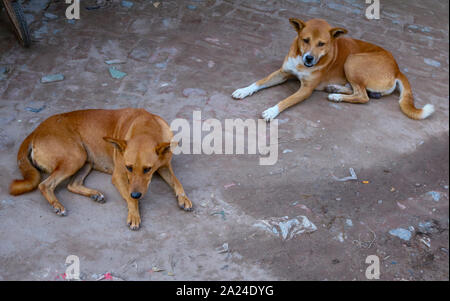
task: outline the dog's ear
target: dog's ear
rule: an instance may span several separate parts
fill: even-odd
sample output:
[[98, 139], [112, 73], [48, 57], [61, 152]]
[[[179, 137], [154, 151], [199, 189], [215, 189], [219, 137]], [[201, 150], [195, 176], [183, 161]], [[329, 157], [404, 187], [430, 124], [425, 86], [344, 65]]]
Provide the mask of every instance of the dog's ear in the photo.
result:
[[109, 137], [103, 137], [103, 139], [107, 142], [111, 143], [112, 144], [122, 153], [125, 149], [127, 145], [127, 142], [124, 140], [117, 139]]
[[342, 28], [333, 28], [330, 30], [330, 34], [332, 38], [336, 38], [342, 35], [347, 33], [348, 31], [346, 29]]
[[305, 23], [299, 19], [295, 18], [290, 18], [289, 21], [294, 28], [299, 34], [304, 27], [305, 27]]
[[171, 143], [169, 142], [163, 142], [165, 143], [161, 143], [156, 146], [155, 151], [159, 157], [165, 154], [169, 151], [171, 147]]

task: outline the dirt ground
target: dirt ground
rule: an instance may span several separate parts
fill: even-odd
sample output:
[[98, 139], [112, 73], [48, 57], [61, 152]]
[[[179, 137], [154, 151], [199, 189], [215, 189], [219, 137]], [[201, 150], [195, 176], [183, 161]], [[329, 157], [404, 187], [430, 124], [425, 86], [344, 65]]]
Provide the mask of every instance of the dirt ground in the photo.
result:
[[[367, 20], [364, 16], [366, 5], [363, 0], [242, 1], [220, 0], [165, 1], [133, 0], [134, 5], [128, 9], [116, 0], [109, 6], [91, 10], [84, 9], [93, 1], [81, 1], [81, 19], [69, 23], [64, 17], [66, 5], [63, 1], [52, 3], [45, 11], [47, 0], [30, 0], [23, 3], [34, 41], [28, 50], [19, 46], [4, 12], [0, 13], [0, 68], [6, 66], [10, 71], [0, 76], [0, 280], [63, 280], [67, 255], [79, 256], [82, 280], [95, 280], [108, 271], [114, 277], [126, 280], [366, 280], [367, 256], [376, 255], [380, 258], [380, 280], [449, 280], [449, 86], [448, 1], [381, 1], [381, 20]], [[15, 198], [8, 194], [9, 181], [20, 176], [16, 163], [16, 154], [22, 140], [42, 121], [53, 114], [80, 109], [137, 107], [146, 109], [170, 121], [176, 118], [192, 119], [192, 110], [201, 110], [203, 119], [250, 118], [257, 119], [264, 110], [296, 91], [300, 83], [293, 81], [258, 93], [242, 101], [234, 101], [230, 95], [235, 89], [243, 87], [279, 68], [295, 33], [288, 21], [289, 17], [326, 19], [333, 25], [347, 28], [350, 36], [375, 43], [391, 51], [411, 83], [418, 108], [432, 102], [437, 112], [425, 121], [413, 121], [402, 114], [398, 105], [398, 93], [363, 105], [329, 103], [324, 92], [316, 92], [306, 101], [279, 115], [279, 160], [274, 166], [260, 166], [257, 155], [177, 155], [173, 161], [175, 171], [195, 206], [194, 212], [188, 213], [178, 209], [171, 189], [157, 176], [152, 182], [150, 191], [140, 205], [143, 223], [140, 231], [131, 231], [126, 225], [126, 205], [113, 186], [109, 175], [93, 172], [87, 179], [87, 186], [100, 189], [108, 201], [102, 205], [68, 192], [62, 184], [56, 193], [68, 211], [68, 217], [57, 217], [38, 190]], [[256, 226], [259, 220], [305, 216], [317, 227], [316, 231], [297, 235], [285, 240]], [[126, 61], [115, 66], [128, 75], [121, 79], [112, 78], [104, 61], [114, 59]], [[64, 81], [46, 84], [40, 82], [42, 75], [64, 74]], [[349, 175], [349, 167], [356, 172], [359, 180], [343, 182], [335, 180]], [[403, 239], [391, 234], [398, 228], [412, 235]]]

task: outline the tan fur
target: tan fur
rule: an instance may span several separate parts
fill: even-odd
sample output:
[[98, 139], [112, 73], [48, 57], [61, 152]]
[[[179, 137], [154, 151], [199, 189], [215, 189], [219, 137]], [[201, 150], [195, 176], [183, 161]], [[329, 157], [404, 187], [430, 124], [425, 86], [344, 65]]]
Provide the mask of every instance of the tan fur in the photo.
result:
[[[96, 190], [83, 186], [84, 180], [92, 169], [112, 174], [112, 181], [115, 186], [128, 205], [128, 215], [127, 222], [132, 230], [138, 229], [141, 222], [138, 204], [147, 191], [153, 174], [157, 171], [161, 176], [174, 190], [180, 207], [188, 211], [192, 210], [192, 202], [186, 197], [183, 187], [174, 174], [171, 165], [172, 154], [170, 150], [170, 143], [173, 135], [168, 124], [161, 118], [142, 109], [123, 109], [119, 110], [88, 110], [76, 111], [52, 116], [40, 124], [23, 142], [18, 153], [18, 164], [24, 180], [15, 180], [11, 183], [10, 190], [11, 195], [18, 195], [33, 190], [38, 186], [44, 196], [53, 207], [56, 213], [60, 215], [65, 215], [66, 211], [62, 204], [58, 201], [54, 193], [55, 188], [63, 181], [74, 175], [67, 187], [69, 191], [89, 197], [99, 202], [104, 202], [104, 195]], [[37, 168], [50, 174], [48, 178], [39, 184], [40, 180], [40, 173]], [[136, 198], [137, 193], [142, 194]]]
[[[400, 108], [407, 116], [413, 119], [423, 119], [432, 114], [434, 110], [433, 105], [428, 105], [422, 109], [415, 108], [410, 85], [405, 75], [401, 73], [395, 60], [390, 52], [376, 45], [366, 42], [341, 36], [346, 33], [347, 29], [331, 27], [325, 20], [315, 19], [304, 22], [298, 19], [293, 18], [289, 21], [298, 34], [293, 42], [281, 68], [265, 78], [256, 82], [257, 88], [255, 92], [261, 89], [270, 87], [284, 82], [291, 77], [297, 77], [301, 82], [301, 88], [295, 93], [277, 104], [279, 113], [309, 97], [314, 90], [319, 90], [338, 93], [329, 96], [330, 100], [354, 103], [366, 103], [370, 100], [367, 91], [376, 92], [382, 95], [391, 94], [395, 89], [398, 82], [401, 86]], [[310, 54], [316, 61], [314, 65], [308, 67], [303, 59], [306, 54]], [[239, 99], [244, 97], [236, 97], [237, 93], [232, 96]], [[349, 83], [352, 87], [343, 87]]]

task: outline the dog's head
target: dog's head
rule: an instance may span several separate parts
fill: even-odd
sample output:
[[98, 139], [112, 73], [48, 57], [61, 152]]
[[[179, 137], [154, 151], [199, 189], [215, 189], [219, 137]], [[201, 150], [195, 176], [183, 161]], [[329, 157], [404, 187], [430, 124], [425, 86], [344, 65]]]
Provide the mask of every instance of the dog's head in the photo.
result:
[[147, 191], [153, 175], [160, 167], [167, 164], [172, 157], [171, 146], [171, 142], [164, 142], [156, 144], [146, 135], [140, 135], [142, 136], [137, 136], [127, 141], [104, 136], [104, 140], [112, 144], [117, 150], [118, 156], [113, 169], [119, 169], [119, 174], [126, 174], [127, 180], [127, 187], [130, 197], [137, 200], [143, 197]]
[[332, 48], [334, 40], [340, 36], [347, 33], [346, 29], [337, 27], [333, 28], [324, 20], [318, 19], [314, 19], [304, 22], [295, 18], [288, 19], [298, 34], [298, 45], [304, 66], [308, 67], [312, 67], [319, 63], [320, 59], [328, 54]]

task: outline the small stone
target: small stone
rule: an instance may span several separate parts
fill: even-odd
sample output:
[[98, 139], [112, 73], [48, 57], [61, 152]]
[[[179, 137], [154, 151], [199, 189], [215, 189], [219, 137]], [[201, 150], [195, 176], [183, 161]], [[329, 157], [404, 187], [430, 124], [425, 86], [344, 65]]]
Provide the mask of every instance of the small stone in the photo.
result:
[[62, 74], [55, 74], [51, 75], [47, 75], [42, 77], [41, 79], [41, 83], [48, 83], [60, 81], [64, 80], [64, 75]]
[[127, 8], [131, 8], [134, 4], [133, 2], [124, 0], [121, 2], [121, 6]]
[[412, 234], [409, 230], [401, 228], [396, 228], [398, 229], [393, 229], [389, 231], [390, 234], [399, 238], [403, 240], [408, 241], [410, 240]]

